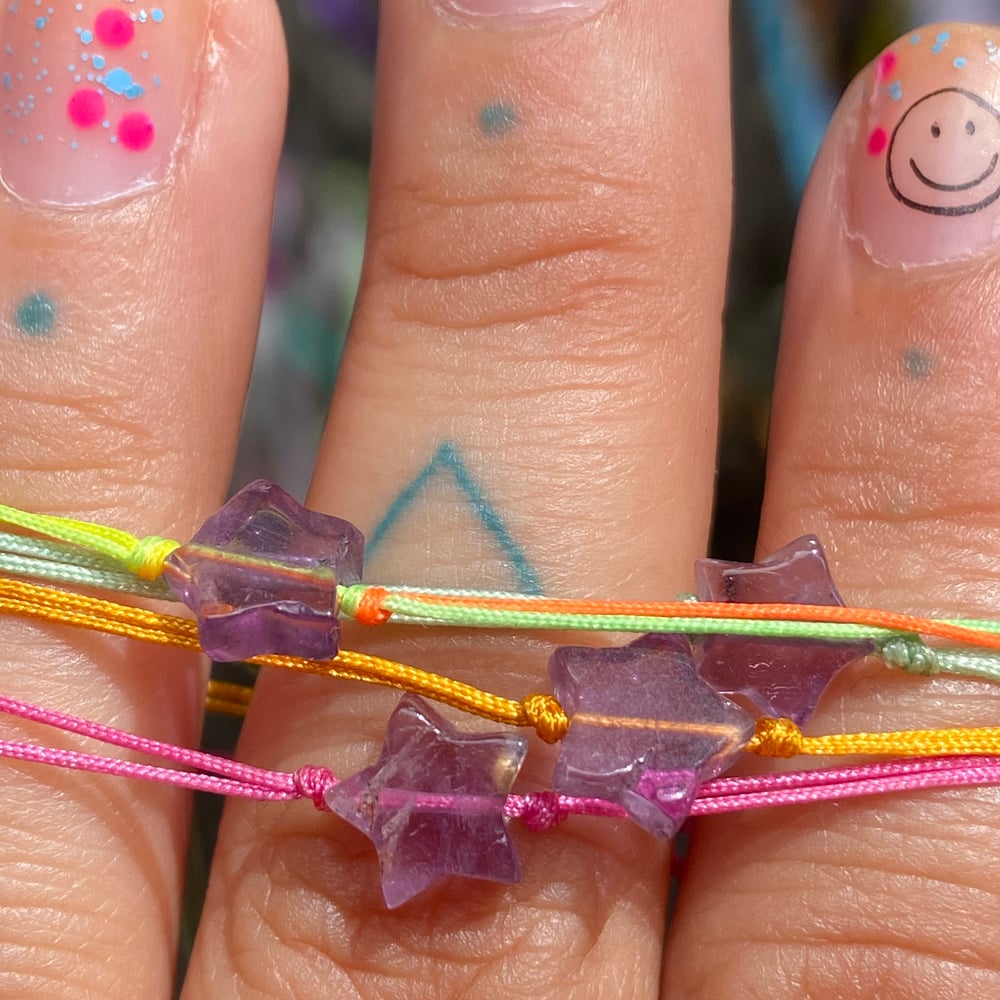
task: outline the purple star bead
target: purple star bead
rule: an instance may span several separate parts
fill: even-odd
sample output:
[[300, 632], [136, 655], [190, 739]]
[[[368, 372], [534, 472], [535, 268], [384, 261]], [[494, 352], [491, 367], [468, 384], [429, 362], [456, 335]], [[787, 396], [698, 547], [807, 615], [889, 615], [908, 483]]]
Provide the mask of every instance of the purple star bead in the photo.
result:
[[[733, 636], [712, 636], [703, 641], [699, 672], [714, 688], [726, 694], [742, 694], [764, 714], [790, 718], [800, 724], [810, 717], [829, 681], [843, 666], [872, 652], [871, 642], [828, 642], [762, 639]], [[844, 602], [833, 584], [822, 546], [815, 536], [806, 534], [757, 563], [742, 563], [705, 559], [695, 562], [698, 598], [704, 601], [744, 603], [789, 603], [843, 606]]]
[[205, 651], [216, 661], [234, 661], [266, 653], [289, 655], [325, 660], [337, 654], [340, 631], [337, 584], [349, 585], [360, 581], [364, 543], [363, 535], [347, 521], [306, 509], [278, 486], [259, 479], [245, 487], [204, 523], [193, 539], [170, 554], [164, 566], [164, 576], [177, 597], [196, 614], [200, 640]]
[[379, 762], [332, 787], [325, 795], [330, 809], [372, 839], [379, 856], [384, 899], [390, 908], [397, 907], [445, 875], [458, 875], [506, 883], [520, 880], [520, 864], [508, 830], [504, 807], [508, 791], [516, 777], [527, 750], [527, 739], [514, 733], [471, 734], [458, 731], [415, 695], [404, 695], [389, 720]]
[[681, 641], [642, 640], [637, 644], [619, 648], [559, 647], [548, 662], [555, 695], [571, 718], [553, 777], [553, 787], [562, 794], [598, 798], [620, 803], [638, 824], [660, 837], [671, 837], [686, 817], [699, 784], [723, 771], [748, 741], [755, 726], [747, 713], [711, 688], [699, 676]]

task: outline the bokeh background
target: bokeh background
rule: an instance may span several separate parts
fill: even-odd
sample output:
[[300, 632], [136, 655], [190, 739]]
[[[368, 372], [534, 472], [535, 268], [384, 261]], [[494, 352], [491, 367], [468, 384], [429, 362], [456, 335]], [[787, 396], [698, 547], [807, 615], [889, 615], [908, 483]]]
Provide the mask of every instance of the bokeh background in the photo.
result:
[[[851, 78], [884, 46], [909, 28], [935, 20], [972, 20], [1000, 23], [1000, 0], [734, 0], [732, 29], [735, 178], [735, 220], [727, 305], [717, 503], [711, 554], [735, 560], [752, 557], [762, 490], [771, 387], [778, 340], [784, 280], [798, 202], [814, 155], [837, 100]], [[279, 482], [302, 499], [348, 330], [364, 243], [378, 13], [376, 0], [279, 0], [289, 43], [291, 87], [288, 128], [278, 183], [267, 294], [234, 486], [262, 476]], [[199, 912], [222, 803], [202, 795], [196, 804], [180, 961], [183, 968]], [[234, 719], [209, 718], [205, 732], [205, 745], [220, 752], [233, 749], [239, 727]], [[226, 677], [251, 682], [249, 670], [228, 667]], [[664, 7], [693, 0], [662, 0]]]

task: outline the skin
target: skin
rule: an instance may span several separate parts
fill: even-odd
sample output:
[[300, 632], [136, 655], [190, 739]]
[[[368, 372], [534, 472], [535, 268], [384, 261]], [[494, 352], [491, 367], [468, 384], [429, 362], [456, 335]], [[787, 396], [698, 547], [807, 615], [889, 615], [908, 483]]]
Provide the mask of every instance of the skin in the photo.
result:
[[[352, 519], [366, 531], [443, 440], [457, 440], [551, 593], [661, 597], [689, 586], [691, 561], [704, 552], [712, 491], [721, 315], [729, 237], [728, 79], [724, 4], [623, 2], [568, 29], [479, 30], [463, 34], [415, 0], [385, 0], [369, 240], [354, 327], [309, 497], [310, 505]], [[700, 825], [670, 942], [663, 943], [667, 851], [624, 823], [574, 821], [545, 836], [516, 831], [525, 877], [517, 886], [446, 882], [394, 913], [383, 909], [371, 845], [351, 829], [298, 804], [228, 804], [184, 998], [609, 997], [991, 997], [1000, 985], [1000, 930], [994, 922], [998, 810], [992, 790], [929, 794], [716, 819]], [[67, 215], [0, 197], [0, 299], [14, 302], [43, 258], [74, 322], [67, 336], [28, 348], [14, 336], [0, 340], [0, 493], [14, 505], [184, 537], [223, 499], [248, 372], [265, 265], [270, 192], [282, 132], [284, 61], [276, 10], [262, 0], [218, 0], [212, 14], [218, 57], [226, 67], [199, 96], [196, 131], [166, 189], [117, 208]], [[995, 615], [1000, 419], [993, 383], [1000, 268], [992, 255], [915, 270], [877, 266], [842, 226], [841, 156], [853, 139], [844, 109], [833, 124], [803, 206], [788, 296], [760, 544], [763, 553], [808, 530], [823, 537], [840, 587], [853, 603], [922, 613]], [[173, 790], [8, 765], [0, 825], [0, 994], [17, 996], [167, 997], [171, 989], [187, 801]], [[4, 619], [0, 683], [12, 694], [179, 743], [196, 741], [204, 667], [197, 660], [51, 627]], [[395, 696], [387, 692], [274, 673], [262, 676], [239, 750], [241, 760], [278, 769], [319, 762], [344, 775], [370, 763]], [[995, 692], [975, 683], [904, 678], [869, 665], [841, 676], [816, 717], [818, 731], [995, 723]], [[345, 642], [501, 690], [544, 688], [545, 639], [365, 632]], [[453, 533], [413, 533], [386, 546], [372, 575], [452, 586], [506, 586], [501, 561]], [[496, 80], [518, 98], [518, 125], [498, 139], [476, 133], [477, 109], [495, 98]], [[915, 344], [934, 361], [928, 376], [914, 381], [900, 360]], [[542, 781], [548, 763], [533, 744], [527, 779]], [[2, 719], [4, 738], [28, 728]]]

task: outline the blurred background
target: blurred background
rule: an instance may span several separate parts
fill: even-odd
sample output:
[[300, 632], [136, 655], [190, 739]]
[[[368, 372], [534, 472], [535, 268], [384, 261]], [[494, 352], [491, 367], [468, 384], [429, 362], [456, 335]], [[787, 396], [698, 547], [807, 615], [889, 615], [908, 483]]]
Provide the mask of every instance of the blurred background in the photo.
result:
[[[751, 559], [761, 499], [771, 384], [776, 355], [785, 274], [797, 206], [815, 152], [838, 97], [854, 74], [901, 32], [935, 19], [1000, 22], [1000, 0], [734, 0], [732, 34], [735, 178], [735, 220], [726, 319], [718, 496], [711, 554], [730, 559]], [[266, 476], [303, 498], [347, 332], [363, 251], [378, 12], [376, 0], [280, 0], [291, 56], [291, 92], [288, 129], [278, 183], [267, 296], [234, 484]], [[196, 925], [221, 802], [200, 797], [192, 842], [181, 963]], [[238, 722], [212, 717], [206, 728], [206, 746], [219, 751], [233, 748]], [[245, 670], [229, 677], [252, 680]]]

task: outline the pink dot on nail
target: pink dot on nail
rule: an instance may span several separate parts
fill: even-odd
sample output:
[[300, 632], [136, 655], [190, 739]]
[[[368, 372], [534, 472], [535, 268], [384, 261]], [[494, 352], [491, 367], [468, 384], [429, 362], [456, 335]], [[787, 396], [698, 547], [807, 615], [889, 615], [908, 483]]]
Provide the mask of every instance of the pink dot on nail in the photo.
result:
[[101, 92], [93, 89], [78, 89], [70, 98], [67, 107], [68, 115], [73, 123], [82, 128], [90, 128], [98, 124], [105, 118], [105, 101]]
[[897, 60], [895, 53], [891, 51], [887, 51], [880, 56], [877, 62], [876, 71], [876, 78], [880, 81], [886, 78], [892, 73], [896, 66]]
[[153, 122], [145, 112], [132, 112], [124, 116], [120, 121], [117, 128], [117, 135], [121, 144], [132, 151], [144, 151], [152, 145], [155, 133]]
[[135, 32], [134, 24], [129, 16], [121, 10], [106, 9], [98, 14], [95, 24], [95, 32], [98, 39], [107, 46], [113, 48], [119, 48], [128, 45], [133, 39]]
[[867, 147], [869, 155], [876, 156], [882, 153], [886, 146], [888, 141], [888, 136], [886, 130], [882, 127], [878, 125], [871, 133], [868, 139]]

